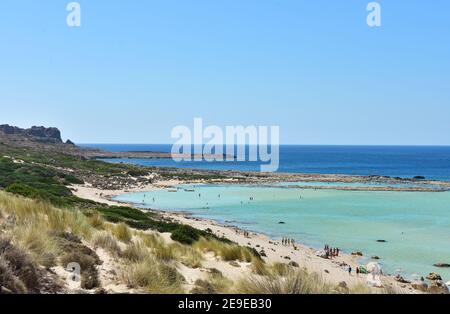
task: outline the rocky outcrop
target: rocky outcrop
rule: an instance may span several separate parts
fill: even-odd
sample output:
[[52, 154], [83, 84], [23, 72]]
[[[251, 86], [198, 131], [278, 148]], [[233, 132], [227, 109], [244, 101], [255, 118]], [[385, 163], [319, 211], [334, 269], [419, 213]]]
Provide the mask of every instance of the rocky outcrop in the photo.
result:
[[438, 281], [442, 280], [442, 278], [439, 274], [435, 273], [430, 273], [427, 277], [428, 280], [433, 281]]
[[29, 139], [41, 142], [48, 143], [62, 143], [61, 134], [59, 129], [52, 127], [48, 128], [41, 126], [34, 126], [30, 128], [26, 129], [20, 128], [15, 126], [11, 126], [6, 124], [4, 125], [0, 125], [0, 133], [7, 135], [23, 136]]

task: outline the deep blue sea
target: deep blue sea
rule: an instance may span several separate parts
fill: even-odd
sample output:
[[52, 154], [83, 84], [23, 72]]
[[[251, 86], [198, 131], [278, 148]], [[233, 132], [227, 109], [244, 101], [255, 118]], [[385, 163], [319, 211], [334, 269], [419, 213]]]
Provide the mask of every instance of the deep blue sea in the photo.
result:
[[[450, 146], [319, 146], [281, 145], [280, 150], [280, 164], [278, 172], [303, 173], [338, 174], [365, 175], [380, 175], [404, 177], [424, 176], [428, 179], [443, 180], [450, 181]], [[176, 162], [171, 159], [113, 159], [112, 162], [125, 162], [148, 166], [153, 166], [221, 170], [260, 171], [260, 162], [209, 162], [205, 161], [199, 162], [190, 161]], [[116, 144], [85, 144], [81, 146], [98, 148], [111, 151], [148, 151], [171, 152], [171, 145], [156, 144], [144, 145]]]

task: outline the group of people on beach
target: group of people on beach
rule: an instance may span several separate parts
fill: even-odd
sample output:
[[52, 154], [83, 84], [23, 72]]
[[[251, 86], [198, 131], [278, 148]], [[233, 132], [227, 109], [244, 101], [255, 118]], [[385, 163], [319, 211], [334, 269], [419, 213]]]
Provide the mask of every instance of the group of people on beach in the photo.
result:
[[331, 247], [327, 244], [326, 246], [325, 244], [324, 250], [326, 258], [333, 259], [333, 257], [337, 257], [339, 256], [340, 250], [339, 248], [335, 248]]
[[250, 238], [250, 234], [249, 232], [245, 230], [241, 230], [237, 228], [235, 228], [236, 234], [239, 235], [241, 234], [245, 236], [243, 237]]
[[282, 240], [282, 245], [287, 246], [295, 245], [295, 240], [291, 238], [289, 238], [283, 237]]

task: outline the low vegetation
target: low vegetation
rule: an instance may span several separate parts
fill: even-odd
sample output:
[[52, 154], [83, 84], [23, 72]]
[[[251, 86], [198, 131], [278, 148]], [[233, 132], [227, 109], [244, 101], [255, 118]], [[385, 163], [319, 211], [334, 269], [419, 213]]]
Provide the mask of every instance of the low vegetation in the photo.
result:
[[249, 278], [242, 280], [236, 285], [235, 292], [243, 294], [314, 294], [333, 293], [333, 286], [326, 284], [320, 276], [316, 274], [311, 274], [304, 270], [289, 270], [284, 276], [280, 276], [274, 273], [267, 274], [266, 276], [250, 276]]
[[167, 265], [159, 262], [151, 258], [149, 258], [142, 261], [128, 265], [122, 275], [124, 282], [131, 288], [143, 289], [147, 292], [152, 293], [174, 294], [179, 293], [184, 293], [183, 285], [185, 280], [173, 266]]
[[[252, 262], [256, 260], [250, 249], [215, 239], [200, 238], [191, 244], [185, 244], [175, 241], [169, 244], [157, 233], [133, 229], [123, 222], [115, 224], [106, 221], [101, 216], [89, 215], [78, 209], [57, 208], [46, 202], [19, 197], [0, 191], [0, 226], [3, 234], [11, 239], [0, 241], [0, 267], [2, 271], [0, 285], [12, 292], [23, 293], [36, 293], [40, 291], [39, 285], [29, 280], [42, 277], [39, 265], [48, 270], [57, 268], [64, 269], [71, 263], [78, 263], [81, 267], [81, 289], [90, 290], [102, 287], [98, 269], [103, 262], [94, 250], [101, 248], [120, 265], [120, 279], [132, 289], [136, 289], [151, 293], [178, 293], [187, 292], [185, 280], [178, 270], [179, 265], [195, 270], [202, 267], [204, 249], [216, 250], [224, 261], [236, 260]], [[232, 283], [218, 273], [208, 274], [204, 281], [210, 283], [217, 293], [228, 291]], [[195, 237], [194, 229], [186, 228], [179, 228], [186, 236]], [[199, 292], [202, 285], [199, 280], [197, 287]], [[11, 256], [17, 256], [12, 262]], [[24, 269], [28, 269], [28, 273], [23, 273]]]
[[107, 252], [115, 257], [120, 255], [121, 253], [121, 248], [117, 239], [110, 233], [106, 231], [102, 231], [94, 234], [91, 241], [95, 248], [101, 248], [107, 251]]
[[236, 260], [249, 263], [256, 259], [259, 260], [260, 258], [256, 251], [246, 247], [238, 246], [232, 243], [227, 243], [213, 239], [202, 238], [193, 245], [200, 250], [204, 252], [213, 252], [217, 256], [219, 256], [222, 260], [227, 261], [236, 261]]
[[36, 293], [40, 291], [40, 284], [39, 280], [40, 274], [37, 266], [26, 252], [12, 244], [11, 240], [6, 238], [0, 238], [0, 283], [1, 289], [7, 290], [11, 293]]
[[193, 294], [203, 294], [207, 295], [216, 294], [223, 294], [230, 293], [233, 285], [232, 281], [224, 277], [222, 273], [216, 269], [211, 269], [206, 279], [198, 279], [195, 283], [193, 288], [190, 292]]

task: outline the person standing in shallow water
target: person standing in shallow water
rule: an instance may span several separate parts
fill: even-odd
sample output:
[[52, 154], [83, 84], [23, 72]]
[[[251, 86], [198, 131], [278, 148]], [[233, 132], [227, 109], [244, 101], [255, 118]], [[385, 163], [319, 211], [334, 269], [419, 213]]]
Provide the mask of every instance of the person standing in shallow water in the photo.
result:
[[348, 272], [350, 276], [352, 272], [352, 268], [349, 264], [348, 268]]

